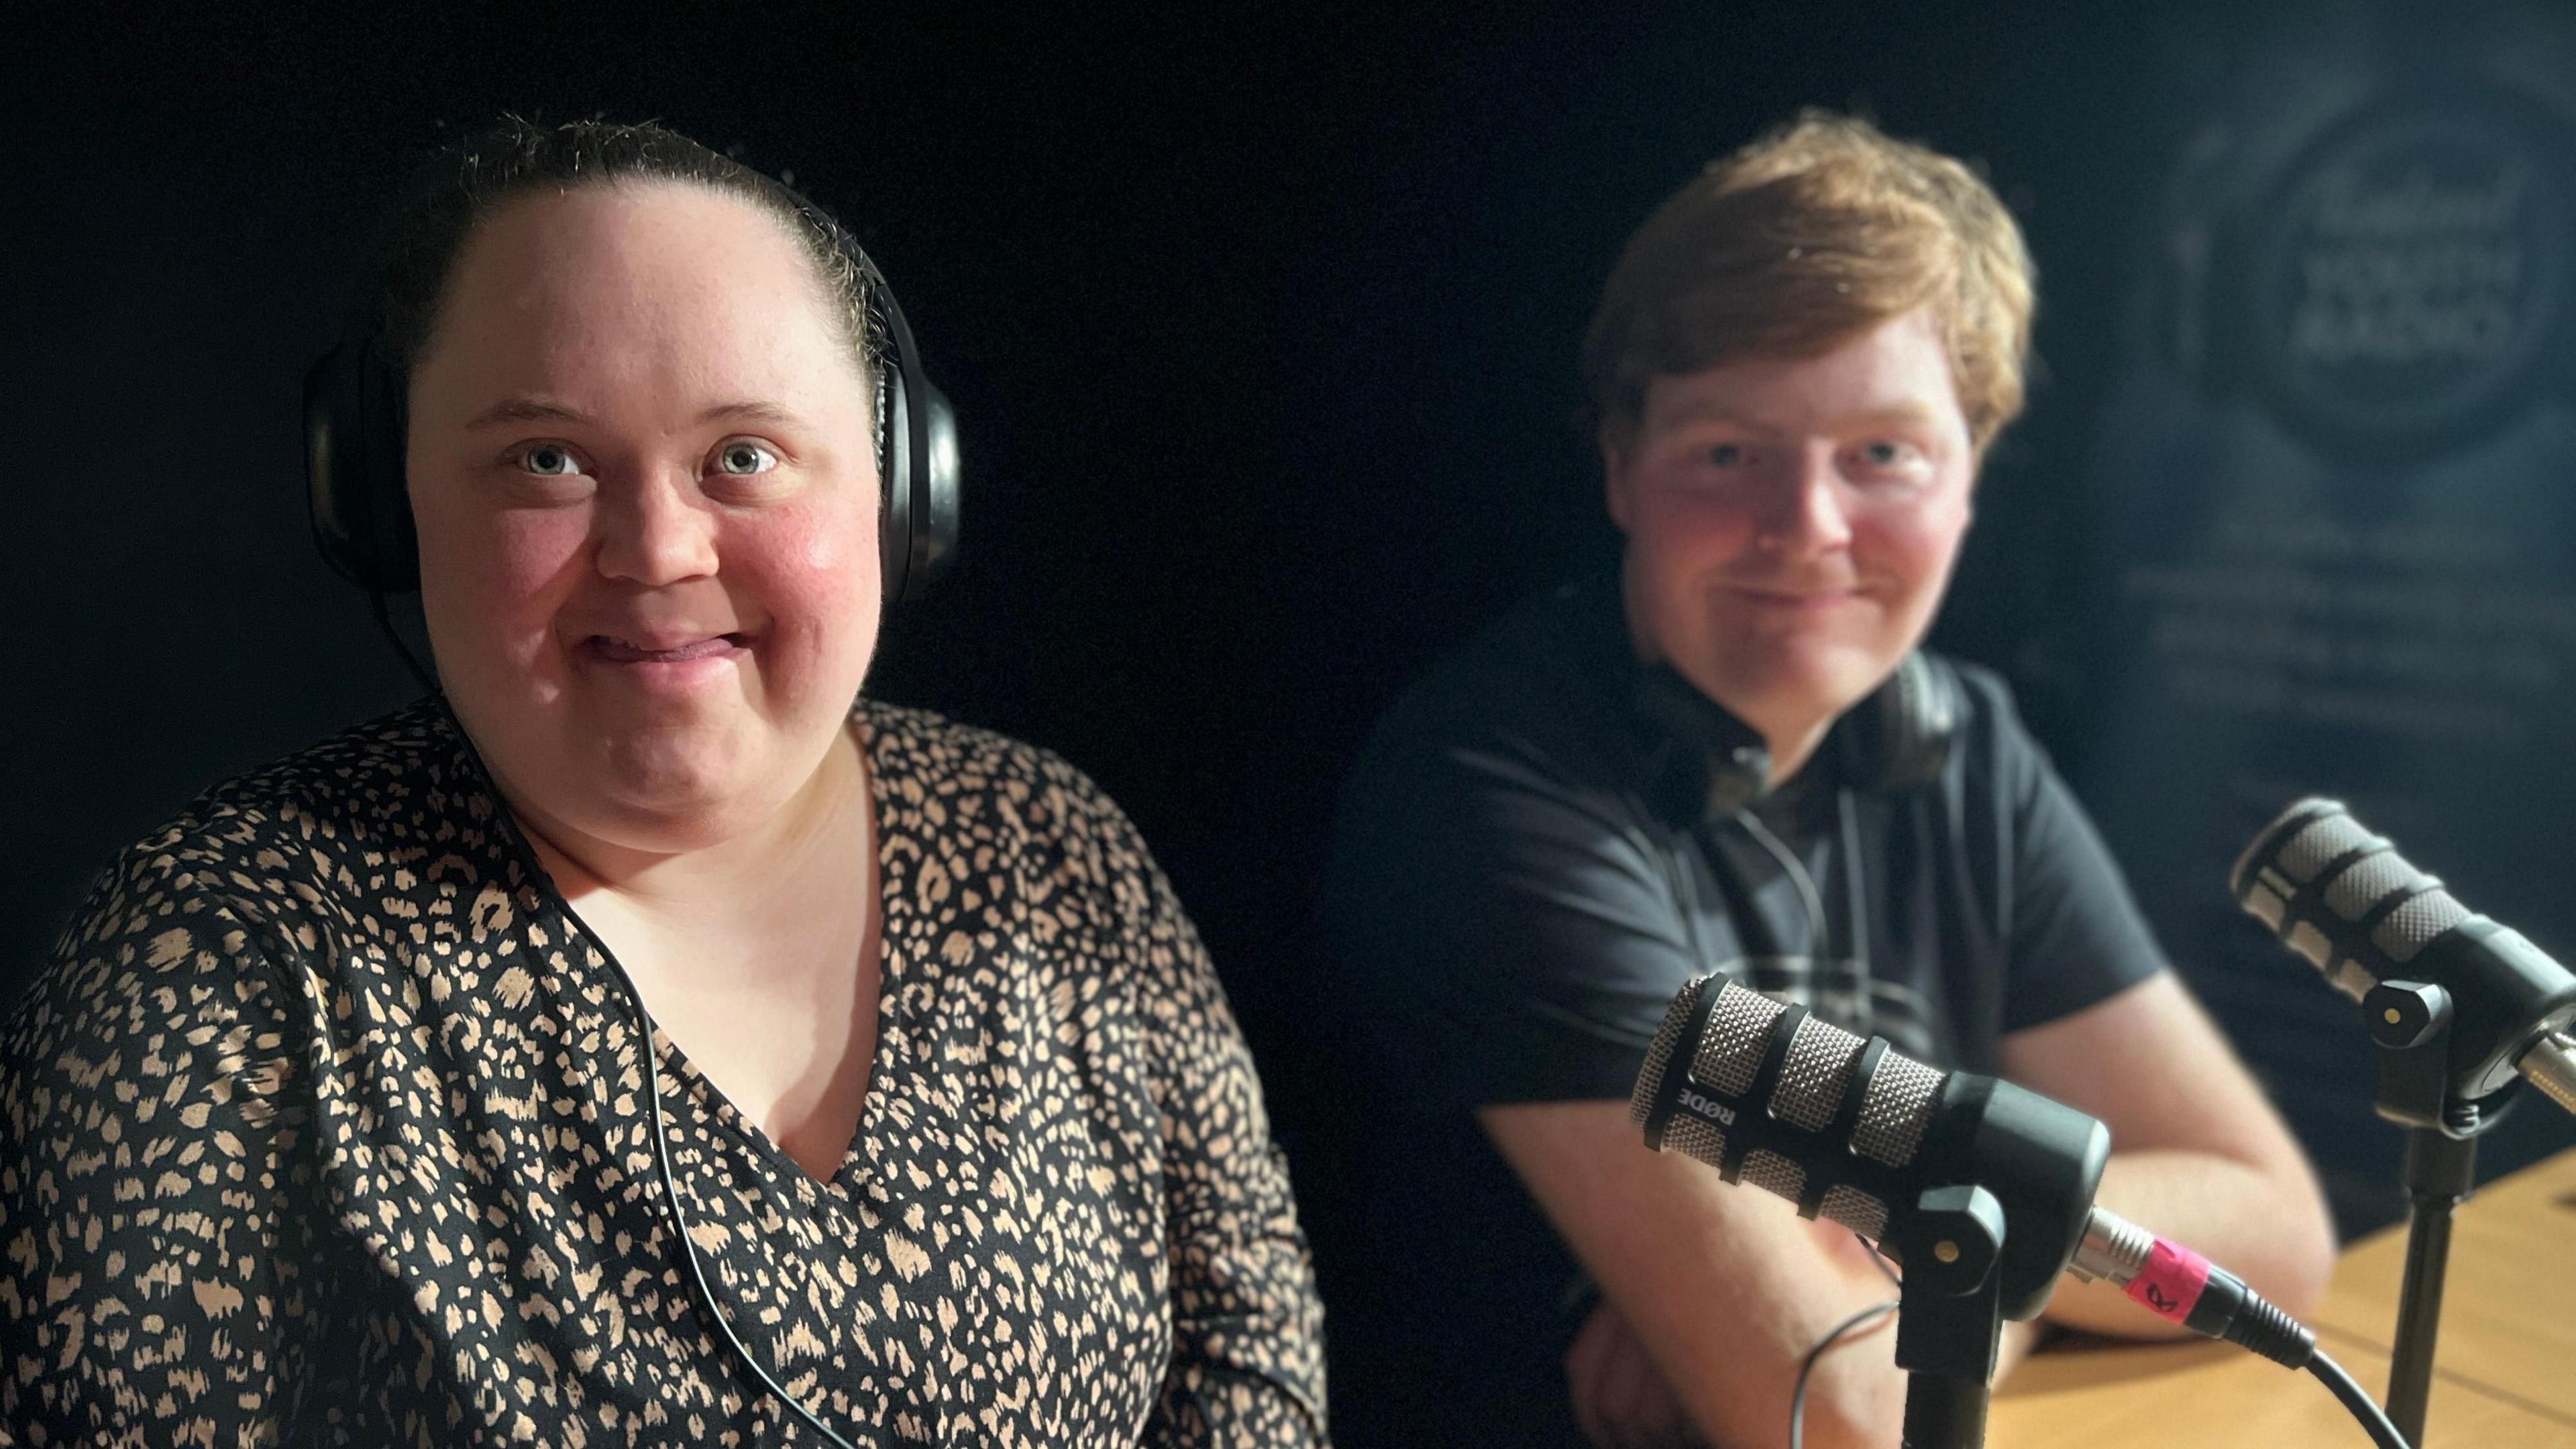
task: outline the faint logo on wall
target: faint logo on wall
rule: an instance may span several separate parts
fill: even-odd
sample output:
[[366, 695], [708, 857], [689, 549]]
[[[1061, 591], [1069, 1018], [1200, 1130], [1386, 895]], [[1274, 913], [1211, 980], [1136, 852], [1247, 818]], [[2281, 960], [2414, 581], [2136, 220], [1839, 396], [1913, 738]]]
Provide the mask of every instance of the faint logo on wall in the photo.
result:
[[[2397, 0], [2264, 8], [2280, 25], [2258, 35], [2231, 11], [2175, 20], [2158, 111], [2183, 123], [2131, 282], [2130, 363], [2106, 405], [2091, 468], [2101, 522], [2087, 576], [2112, 583], [2084, 668], [2101, 701], [2078, 781], [2158, 932], [2264, 1075], [2354, 1228], [2402, 1212], [2395, 1134], [2370, 1112], [2372, 1050], [2344, 1001], [2283, 975], [2272, 943], [2228, 918], [2207, 882], [2285, 801], [2316, 790], [2356, 800], [2542, 930], [2576, 931], [2564, 870], [2576, 808], [2576, 755], [2556, 747], [2576, 709], [2576, 506], [2562, 460], [2576, 411], [2576, 12], [2559, 2], [2425, 7]], [[2523, 1114], [2481, 1151], [2491, 1165], [2565, 1145], [2565, 1124]]]
[[2508, 115], [2475, 107], [2368, 110], [2320, 138], [2287, 172], [2249, 236], [2251, 337], [2247, 337], [2256, 390], [2282, 424], [2313, 445], [2339, 454], [2418, 455], [2470, 438], [2528, 402], [2559, 351], [2570, 250], [2576, 246], [2556, 151]]

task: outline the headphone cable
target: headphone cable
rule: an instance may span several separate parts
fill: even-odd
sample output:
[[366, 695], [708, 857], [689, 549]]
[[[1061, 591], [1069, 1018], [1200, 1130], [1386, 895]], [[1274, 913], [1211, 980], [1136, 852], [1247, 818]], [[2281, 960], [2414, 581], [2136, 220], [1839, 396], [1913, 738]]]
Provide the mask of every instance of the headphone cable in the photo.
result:
[[[632, 1008], [632, 1018], [641, 1034], [639, 1049], [646, 1061], [648, 1097], [658, 1172], [667, 1198], [681, 1248], [706, 1311], [734, 1355], [784, 1407], [836, 1449], [855, 1449], [851, 1444], [785, 1388], [752, 1353], [719, 1306], [688, 1225], [671, 1160], [663, 1114], [654, 1023], [622, 967], [593, 936], [593, 943], [625, 989]], [[591, 935], [585, 922], [582, 931]]]
[[433, 695], [441, 693], [438, 683], [401, 637], [390, 616], [386, 592], [372, 588], [367, 591], [373, 615], [381, 631], [397, 652], [408, 670], [426, 692]]
[[[833, 1449], [856, 1448], [781, 1384], [746, 1345], [719, 1304], [690, 1231], [670, 1154], [654, 1038], [657, 1028], [631, 977], [604, 941], [559, 892], [532, 843], [506, 807], [498, 812], [500, 824], [522, 857], [523, 865], [562, 909], [564, 917], [606, 967], [623, 993], [646, 1070], [647, 1099], [657, 1172], [682, 1254], [708, 1317], [739, 1363], [799, 1422], [821, 1437]], [[465, 748], [488, 782], [490, 770], [468, 740]], [[385, 621], [381, 594], [376, 594], [379, 621]]]
[[1734, 812], [1734, 818], [1776, 862], [1793, 883], [1808, 917], [1811, 928], [1810, 960], [1818, 960], [1830, 947], [1829, 928], [1820, 893], [1811, 875], [1788, 848], [1748, 806]]

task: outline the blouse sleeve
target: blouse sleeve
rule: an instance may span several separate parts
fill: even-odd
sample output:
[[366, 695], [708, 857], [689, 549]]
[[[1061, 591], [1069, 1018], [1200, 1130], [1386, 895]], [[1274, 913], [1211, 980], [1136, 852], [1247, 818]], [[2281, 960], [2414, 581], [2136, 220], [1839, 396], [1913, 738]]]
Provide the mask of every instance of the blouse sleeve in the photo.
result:
[[1273, 1144], [1257, 1075], [1208, 956], [1160, 869], [1143, 860], [1143, 910], [1134, 944], [1156, 1065], [1174, 1340], [1171, 1364], [1142, 1442], [1152, 1446], [1306, 1446], [1326, 1443], [1322, 1317], [1308, 1245], [1297, 1219], [1284, 1154]]
[[168, 854], [139, 849], [102, 879], [32, 989], [0, 1029], [0, 1366], [0, 1419], [29, 1443], [276, 1445], [289, 1437], [313, 1319], [328, 1290], [311, 1272], [296, 1195], [313, 1190], [298, 1144], [310, 1133], [310, 1109], [283, 977], [247, 924]]

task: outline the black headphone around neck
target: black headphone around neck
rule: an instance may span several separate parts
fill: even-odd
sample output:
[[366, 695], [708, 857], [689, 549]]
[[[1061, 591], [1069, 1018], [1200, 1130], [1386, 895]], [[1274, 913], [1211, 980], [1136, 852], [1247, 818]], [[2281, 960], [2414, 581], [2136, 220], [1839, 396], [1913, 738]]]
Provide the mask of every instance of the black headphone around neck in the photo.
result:
[[[311, 365], [304, 386], [308, 505], [316, 547], [335, 570], [375, 596], [419, 588], [418, 550], [405, 483], [405, 381], [378, 334], [347, 336]], [[960, 533], [960, 468], [953, 410], [922, 369], [911, 331], [884, 276], [843, 229], [832, 227], [840, 246], [871, 285], [883, 313], [895, 367], [879, 367], [877, 458], [881, 476], [880, 540], [884, 598], [889, 602], [919, 597], [950, 562]]]
[[[1649, 757], [1649, 790], [1659, 812], [1683, 826], [1729, 817], [1768, 794], [1771, 757], [1763, 738], [1665, 663], [1640, 666], [1635, 675], [1634, 705], [1656, 735]], [[1856, 788], [1875, 793], [1900, 793], [1929, 786], [1942, 775], [1963, 714], [1963, 688], [1952, 665], [1917, 649], [1905, 655], [1889, 678], [1832, 726], [1846, 779]]]

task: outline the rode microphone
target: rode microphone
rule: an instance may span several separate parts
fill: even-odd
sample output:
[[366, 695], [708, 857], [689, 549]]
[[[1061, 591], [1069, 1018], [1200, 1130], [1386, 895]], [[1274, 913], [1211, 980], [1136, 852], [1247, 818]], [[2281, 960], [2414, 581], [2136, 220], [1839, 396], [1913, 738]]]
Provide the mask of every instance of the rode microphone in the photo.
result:
[[2031, 1319], [2043, 1309], [2061, 1272], [2110, 1280], [2152, 1312], [2204, 1335], [2236, 1342], [2291, 1368], [2306, 1365], [2314, 1335], [2206, 1259], [2092, 1204], [2110, 1147], [2108, 1129], [2084, 1113], [1995, 1077], [1931, 1067], [1903, 1055], [1881, 1036], [1864, 1039], [1719, 974], [1696, 978], [1677, 995], [1651, 1045], [1631, 1098], [1631, 1114], [1653, 1150], [1677, 1150], [1717, 1168], [1727, 1182], [1748, 1181], [1795, 1203], [1802, 1217], [1827, 1217], [1886, 1249], [1927, 1189], [1982, 1186], [2004, 1209], [1998, 1302], [2006, 1319]]
[[2373, 1034], [2390, 1047], [2411, 1047], [2446, 1027], [2443, 1086], [2453, 1101], [2476, 1103], [2525, 1078], [2570, 1112], [2576, 1112], [2576, 1043], [2567, 1030], [2576, 1013], [2576, 976], [2517, 932], [2468, 910], [2431, 877], [2398, 856], [2390, 842], [2364, 828], [2339, 801], [2311, 797], [2292, 806], [2254, 839], [2230, 872], [2231, 891], [2238, 903], [2370, 1013]]

